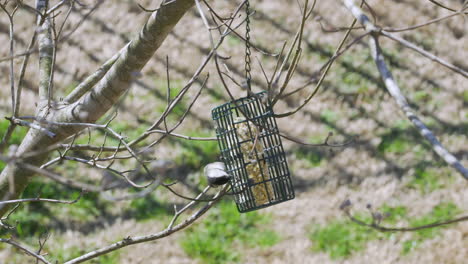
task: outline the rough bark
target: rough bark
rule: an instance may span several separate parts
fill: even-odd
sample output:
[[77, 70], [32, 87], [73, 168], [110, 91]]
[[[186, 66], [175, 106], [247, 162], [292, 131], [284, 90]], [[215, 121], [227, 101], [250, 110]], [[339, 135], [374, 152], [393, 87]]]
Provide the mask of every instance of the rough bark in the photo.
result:
[[[167, 4], [162, 4], [159, 10], [150, 16], [138, 35], [122, 50], [118, 59], [100, 81], [96, 84], [92, 90], [70, 105], [66, 104], [50, 107], [41, 103], [37, 104], [42, 108], [37, 110], [37, 118], [46, 120], [50, 122], [83, 123], [94, 123], [114, 105], [122, 94], [129, 88], [132, 81], [161, 45], [169, 33], [182, 17], [194, 4], [194, 0], [171, 1]], [[53, 144], [63, 140], [71, 136], [83, 128], [70, 126], [63, 127], [57, 126], [48, 126], [48, 130], [57, 135], [52, 138], [37, 130], [30, 129], [17, 151], [17, 158], [31, 151], [42, 150]], [[0, 174], [0, 196], [2, 200], [18, 198], [34, 173], [21, 168], [21, 165], [10, 162]], [[23, 163], [34, 165], [40, 165], [49, 155], [46, 153], [38, 156], [17, 160]], [[0, 217], [4, 215], [8, 207], [0, 208]]]

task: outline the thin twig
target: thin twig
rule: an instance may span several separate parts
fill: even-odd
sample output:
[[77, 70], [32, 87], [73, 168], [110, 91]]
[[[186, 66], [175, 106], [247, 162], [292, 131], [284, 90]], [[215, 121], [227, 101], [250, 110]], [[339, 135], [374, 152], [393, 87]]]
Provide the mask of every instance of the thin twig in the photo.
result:
[[[296, 113], [309, 103], [309, 102], [316, 94], [319, 90], [325, 79], [332, 65], [335, 60], [329, 60], [329, 63], [328, 63], [319, 80], [311, 94], [307, 97], [301, 105], [294, 110], [285, 113], [279, 114], [275, 114], [275, 117], [280, 118], [286, 117], [292, 115]], [[336, 49], [334, 54], [331, 58], [335, 57], [336, 58], [347, 39], [354, 27], [354, 26], [357, 22], [355, 18], [351, 24], [348, 30], [344, 36], [340, 43]]]
[[367, 223], [357, 218], [352, 215], [351, 210], [352, 205], [350, 200], [345, 200], [340, 206], [340, 208], [351, 221], [359, 225], [367, 227], [383, 232], [412, 232], [427, 229], [443, 226], [465, 221], [468, 221], [468, 216], [465, 216], [445, 221], [436, 221], [436, 222], [424, 225], [412, 227], [385, 227], [380, 224], [383, 219], [385, 219], [385, 215], [379, 212], [372, 210], [372, 206], [368, 205], [367, 207], [369, 210], [372, 217], [372, 223]]
[[[169, 224], [167, 228], [170, 229], [172, 229], [175, 223], [181, 214], [191, 207], [193, 204], [194, 206], [194, 202], [197, 201], [204, 195], [208, 192], [211, 187], [209, 186], [210, 185], [206, 186], [204, 190], [192, 200], [193, 201], [189, 203], [181, 209], [179, 210], [178, 211], [175, 205], [174, 206], [175, 213], [174, 216]], [[213, 201], [212, 199], [211, 201]]]
[[45, 128], [40, 126], [39, 124], [33, 122], [29, 122], [22, 120], [18, 118], [10, 117], [6, 117], [4, 118], [8, 120], [12, 123], [16, 125], [28, 127], [32, 129], [35, 129], [44, 133], [48, 136], [48, 137], [53, 138], [57, 135], [56, 134]]
[[17, 203], [36, 202], [45, 202], [52, 203], [69, 204], [73, 204], [77, 202], [81, 199], [83, 192], [81, 192], [77, 198], [73, 200], [69, 201], [53, 199], [43, 198], [38, 197], [36, 198], [30, 198], [18, 199], [14, 200], [0, 201], [0, 205]]
[[350, 214], [351, 213], [345, 211], [350, 220], [362, 226], [364, 226], [375, 229], [376, 230], [384, 232], [412, 232], [426, 229], [438, 227], [452, 224], [465, 221], [468, 221], [468, 216], [464, 216], [459, 218], [454, 219], [445, 221], [440, 221], [425, 225], [414, 227], [406, 227], [400, 228], [390, 227], [386, 227], [374, 222], [369, 224], [356, 218]]
[[458, 12], [446, 16], [434, 19], [428, 21], [417, 25], [401, 28], [385, 28], [383, 29], [387, 32], [400, 32], [407, 31], [423, 27], [445, 20], [449, 18], [451, 18], [457, 16], [461, 14], [462, 13]]
[[464, 70], [433, 54], [421, 48], [402, 38], [390, 33], [385, 31], [386, 30], [381, 30], [380, 34], [400, 43], [400, 44], [417, 52], [425, 57], [426, 57], [440, 64], [453, 71], [462, 75], [463, 77], [468, 78], [468, 72]]
[[17, 5], [14, 10], [11, 13], [7, 11], [6, 7], [2, 4], [0, 4], [0, 8], [5, 12], [9, 20], [9, 47], [10, 61], [9, 70], [11, 97], [12, 110], [13, 114], [15, 113], [16, 105], [15, 92], [14, 71], [14, 58], [13, 60], [14, 52], [14, 26], [13, 17], [16, 12], [16, 11], [19, 7]]
[[351, 12], [355, 18], [359, 20], [365, 27], [368, 32], [372, 33], [369, 39], [369, 45], [371, 52], [371, 54], [375, 62], [379, 72], [388, 91], [393, 98], [404, 113], [417, 129], [420, 134], [432, 145], [432, 149], [448, 164], [455, 168], [464, 178], [468, 180], [468, 171], [455, 156], [448, 151], [440, 142], [433, 133], [420, 119], [408, 103], [406, 99], [392, 75], [385, 62], [384, 57], [379, 45], [378, 36], [383, 31], [379, 31], [369, 20], [368, 17], [364, 14], [360, 8], [355, 5], [353, 0], [343, 0], [344, 3]]
[[332, 132], [329, 132], [323, 143], [317, 143], [319, 144], [313, 143], [306, 143], [298, 139], [294, 138], [291, 136], [287, 135], [284, 133], [280, 133], [280, 136], [288, 140], [298, 144], [310, 147], [344, 147], [352, 144], [355, 142], [355, 138], [353, 138], [345, 142], [341, 143], [330, 143], [329, 141], [333, 134]]
[[458, 11], [452, 8], [448, 7], [445, 5], [441, 4], [441, 3], [434, 0], [427, 0], [434, 4], [440, 7], [448, 10], [454, 12], [458, 12]]
[[0, 242], [6, 243], [9, 244], [31, 256], [37, 259], [46, 264], [52, 264], [52, 263], [48, 261], [42, 256], [34, 252], [34, 250], [32, 250], [21, 244], [11, 239], [0, 238]]
[[[153, 234], [142, 236], [131, 237], [129, 236], [120, 241], [99, 249], [92, 251], [81, 256], [68, 261], [63, 264], [74, 264], [83, 262], [97, 257], [111, 252], [130, 245], [137, 244], [145, 242], [152, 241], [168, 236], [176, 232], [181, 230], [194, 222], [198, 219], [205, 213], [214, 205], [216, 204], [223, 195], [228, 187], [227, 185], [214, 196], [214, 200], [208, 203], [204, 206], [195, 212], [189, 217], [184, 221], [170, 228], [166, 228], [166, 229], [160, 232]], [[193, 201], [189, 203], [191, 207], [195, 202]]]

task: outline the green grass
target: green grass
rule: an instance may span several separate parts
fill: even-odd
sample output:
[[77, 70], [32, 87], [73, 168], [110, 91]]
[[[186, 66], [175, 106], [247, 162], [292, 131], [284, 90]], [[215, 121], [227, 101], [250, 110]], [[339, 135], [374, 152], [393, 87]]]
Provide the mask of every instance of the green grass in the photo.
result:
[[[218, 144], [217, 141], [205, 141], [187, 140], [181, 139], [176, 141], [178, 145], [182, 146], [182, 153], [177, 157], [175, 161], [177, 164], [184, 165], [192, 169], [198, 169], [207, 164], [216, 160], [219, 154]], [[195, 137], [211, 137], [214, 135], [210, 132], [206, 131], [188, 131], [183, 133], [185, 135]]]
[[[449, 202], [450, 203], [442, 203], [434, 207], [432, 211], [426, 215], [414, 219], [410, 221], [410, 226], [414, 227], [419, 226], [430, 224], [441, 221], [445, 221], [451, 219], [460, 213], [460, 209], [453, 203]], [[439, 234], [441, 229], [446, 227], [438, 227], [434, 228], [424, 229], [414, 232], [413, 237], [409, 240], [403, 242], [402, 249], [402, 254], [407, 254], [414, 250], [425, 240], [434, 238], [435, 236]]]
[[[340, 259], [349, 257], [354, 253], [363, 250], [368, 242], [378, 239], [388, 239], [391, 234], [378, 232], [374, 230], [354, 223], [348, 220], [335, 220], [324, 226], [317, 225], [312, 228], [312, 232], [309, 233], [309, 238], [313, 243], [312, 251], [320, 252], [319, 251], [328, 253], [332, 259]], [[394, 224], [406, 216], [407, 212], [407, 208], [403, 206], [392, 207], [384, 204], [379, 210], [385, 217], [382, 221], [388, 225]], [[367, 215], [367, 212], [358, 214], [357, 218], [370, 224], [371, 220], [370, 216], [361, 216], [363, 215]]]
[[389, 153], [402, 154], [410, 150], [411, 148], [411, 143], [409, 140], [402, 138], [397, 138], [385, 137], [381, 143], [378, 147], [379, 152], [384, 153]]
[[[390, 124], [390, 128], [385, 130], [386, 131], [380, 134], [381, 141], [377, 148], [380, 155], [395, 154], [400, 155], [411, 152], [418, 161], [427, 161], [428, 157], [432, 157], [432, 149], [428, 143], [423, 139], [413, 127], [412, 123], [406, 119], [399, 119]], [[425, 121], [428, 126], [432, 129], [442, 129], [434, 119], [428, 118]]]
[[[135, 139], [146, 131], [147, 126], [140, 124], [141, 125], [133, 124], [125, 121], [115, 120], [109, 124], [109, 128], [110, 128], [123, 137], [128, 142]], [[115, 137], [109, 133], [105, 130], [99, 129], [92, 130], [91, 139], [88, 133], [84, 133], [75, 140], [75, 144], [88, 144], [99, 146], [104, 143], [105, 133], [107, 132], [106, 146], [115, 146], [115, 147], [119, 145], [119, 140]], [[108, 121], [104, 119], [101, 119], [96, 123], [103, 124]]]
[[354, 72], [347, 72], [343, 77], [342, 83], [341, 83], [339, 87], [339, 91], [345, 94], [365, 94], [369, 92], [370, 91], [372, 86], [376, 86], [373, 84], [359, 74]]
[[395, 224], [402, 219], [407, 216], [408, 210], [406, 207], [402, 206], [398, 206], [392, 207], [387, 205], [383, 205], [379, 210], [385, 217], [384, 222], [390, 224]]
[[396, 120], [392, 125], [393, 128], [400, 131], [407, 130], [411, 128], [412, 127], [412, 123], [406, 119], [398, 119], [400, 120]]
[[214, 263], [239, 262], [242, 261], [242, 251], [247, 247], [269, 247], [277, 243], [280, 239], [279, 235], [274, 232], [266, 228], [270, 219], [269, 216], [253, 212], [240, 214], [233, 203], [224, 202], [212, 209], [210, 214], [197, 225], [187, 230], [186, 235], [181, 240], [181, 245], [184, 250], [190, 257], [198, 259], [207, 264]]
[[[312, 250], [326, 252], [333, 259], [345, 258], [350, 256], [355, 252], [363, 250], [369, 241], [377, 239], [379, 234], [375, 231], [359, 225], [352, 223], [349, 221], [335, 220], [324, 226], [315, 226], [309, 236], [309, 237], [313, 242]], [[369, 221], [371, 219], [362, 219], [365, 220]]]
[[[126, 137], [131, 140], [142, 134], [146, 131], [147, 127], [143, 125], [136, 125], [134, 126], [128, 123], [123, 121], [117, 122], [113, 121], [115, 122], [111, 122], [110, 127], [111, 128], [116, 132], [121, 134], [121, 135]], [[117, 142], [118, 142], [114, 137], [113, 139]]]
[[63, 88], [63, 94], [66, 96], [67, 95], [75, 89], [79, 84], [79, 82], [75, 81], [73, 81], [67, 85]]
[[[3, 229], [0, 230], [0, 234], [4, 235], [8, 233], [24, 238], [33, 237], [42, 234], [48, 230], [55, 226], [60, 225], [60, 221], [65, 220], [70, 223], [82, 223], [89, 221], [95, 220], [104, 212], [107, 202], [100, 200], [97, 193], [86, 193], [79, 201], [71, 205], [63, 204], [41, 203], [23, 203], [9, 218], [7, 222], [11, 225], [17, 224], [17, 229], [11, 231]], [[22, 194], [21, 198], [32, 198], [36, 197], [65, 200], [73, 200], [78, 197], [79, 191], [68, 188], [53, 182], [43, 180], [38, 178], [34, 178]]]
[[[323, 226], [318, 225], [314, 226], [308, 236], [313, 243], [312, 251], [327, 252], [332, 259], [341, 259], [349, 257], [354, 253], [363, 250], [369, 242], [379, 239], [390, 239], [393, 235], [399, 233], [383, 233], [354, 223], [348, 220], [335, 220]], [[452, 203], [441, 203], [433, 208], [429, 214], [420, 217], [407, 220], [408, 209], [403, 206], [392, 207], [387, 205], [382, 206], [378, 211], [385, 216], [382, 222], [383, 226], [394, 226], [399, 222], [403, 220], [408, 221], [410, 227], [414, 227], [451, 219], [461, 211]], [[413, 233], [411, 239], [402, 242], [402, 254], [407, 254], [413, 250], [426, 239], [430, 239], [436, 236], [442, 227], [417, 231]], [[357, 218], [367, 223], [371, 222], [370, 216], [366, 216], [362, 213], [358, 213]]]
[[378, 151], [382, 154], [390, 153], [399, 154], [403, 154], [411, 150], [414, 146], [414, 140], [408, 134], [407, 130], [401, 130], [395, 129], [391, 131], [382, 135], [382, 139], [381, 143], [377, 146]]
[[414, 32], [414, 34], [409, 35], [409, 34], [405, 36], [405, 39], [416, 44], [416, 45], [421, 46], [426, 50], [433, 50], [436, 44], [433, 38], [428, 37], [428, 35], [421, 32]]
[[235, 36], [228, 35], [226, 41], [229, 46], [233, 47], [238, 46], [242, 44], [242, 41], [237, 37], [233, 37]]
[[[61, 247], [57, 247], [53, 246], [55, 247], [46, 248], [46, 252], [49, 252], [50, 257], [46, 257], [52, 262], [56, 261], [58, 263], [62, 263], [68, 260], [81, 256], [87, 252], [82, 249], [78, 248], [77, 246], [73, 246], [68, 248]], [[110, 264], [119, 263], [120, 255], [120, 251], [114, 251], [96, 258], [91, 260], [86, 263], [93, 264]], [[66, 245], [66, 240], [62, 243]], [[61, 243], [57, 245], [62, 245]]]
[[338, 121], [340, 117], [338, 113], [334, 111], [329, 109], [326, 109], [322, 111], [320, 115], [321, 120], [327, 123], [328, 124], [333, 124], [337, 121]]
[[[179, 119], [184, 114], [187, 109], [187, 102], [190, 100], [187, 100], [188, 96], [186, 93], [183, 99], [177, 104], [174, 107], [167, 117], [167, 121], [174, 121]], [[170, 98], [173, 99], [178, 95], [183, 88], [183, 80], [171, 80]], [[167, 93], [167, 85], [166, 80], [160, 79], [156, 79], [156, 85], [162, 94], [163, 93], [165, 97]], [[164, 98], [164, 101], [158, 102], [155, 106], [155, 111], [162, 114], [167, 106], [167, 104]]]
[[[26, 127], [18, 126], [17, 126], [15, 130], [10, 139], [9, 143], [12, 144], [20, 144], [22, 140], [26, 134], [28, 130]], [[0, 122], [0, 140], [4, 137], [4, 133], [5, 134], [10, 123], [9, 121], [5, 119], [1, 119]]]
[[[73, 204], [31, 203], [23, 203], [10, 217], [7, 222], [12, 225], [18, 224], [16, 230], [10, 231], [3, 229], [0, 230], [0, 235], [5, 235], [9, 234], [24, 238], [33, 238], [44, 233], [49, 230], [56, 229], [65, 224], [81, 225], [97, 221], [108, 212], [107, 208], [111, 205], [108, 201], [101, 199], [97, 193], [85, 193], [82, 198]], [[127, 204], [122, 205], [121, 211], [138, 221], [144, 221], [157, 218], [158, 220], [167, 221], [172, 215], [173, 209], [168, 207], [152, 195], [147, 196], [147, 197], [133, 200]], [[75, 200], [78, 196], [80, 192], [55, 183], [43, 180], [38, 178], [34, 178], [23, 193], [22, 198], [38, 197], [65, 200]]]
[[464, 103], [468, 104], [468, 91], [464, 91], [462, 94], [462, 96]]
[[320, 165], [324, 159], [323, 159], [324, 154], [317, 148], [300, 148], [295, 151], [296, 157], [297, 159], [306, 160], [311, 167], [316, 167]]
[[130, 208], [129, 213], [137, 220], [145, 220], [163, 217], [166, 218], [172, 215], [173, 211], [169, 210], [163, 203], [159, 201], [152, 195], [145, 196], [147, 197], [132, 200], [130, 204]]
[[432, 98], [431, 94], [426, 91], [417, 91], [412, 94], [413, 101], [416, 103], [425, 103], [431, 100]]
[[[26, 134], [28, 130], [26, 127], [18, 126], [17, 126], [14, 131], [10, 138], [9, 143], [11, 145], [19, 145]], [[2, 140], [11, 122], [5, 119], [0, 119], [0, 141]], [[6, 163], [0, 160], [0, 173], [6, 165]]]
[[414, 177], [407, 185], [408, 187], [413, 188], [418, 190], [422, 193], [429, 193], [437, 189], [444, 187], [444, 184], [442, 184], [440, 178], [443, 176], [436, 174], [438, 173], [434, 170], [421, 168], [417, 168], [415, 172]]

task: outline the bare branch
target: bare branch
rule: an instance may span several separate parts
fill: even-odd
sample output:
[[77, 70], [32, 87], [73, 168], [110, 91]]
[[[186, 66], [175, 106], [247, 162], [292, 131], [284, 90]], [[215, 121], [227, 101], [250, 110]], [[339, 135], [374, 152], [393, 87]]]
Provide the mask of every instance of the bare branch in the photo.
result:
[[[29, 61], [30, 55], [29, 53], [25, 55], [23, 62], [21, 66], [19, 79], [16, 94], [16, 105], [15, 110], [13, 116], [15, 117], [20, 114], [19, 113], [21, 100], [21, 96], [26, 69]], [[36, 40], [37, 36], [37, 31], [34, 31], [29, 44], [28, 45], [27, 50], [32, 50]]]
[[317, 81], [318, 77], [319, 74], [324, 72], [330, 63], [332, 63], [352, 47], [356, 44], [358, 43], [365, 37], [370, 33], [367, 32], [357, 37], [348, 44], [337, 53], [336, 53], [325, 63], [322, 66], [319, 70], [312, 74], [312, 76], [309, 81], [300, 87], [294, 90], [283, 95], [280, 99], [282, 99], [292, 95], [304, 89], [308, 86], [316, 81]]
[[437, 1], [433, 0], [427, 0], [434, 4], [440, 7], [448, 10], [454, 12], [460, 12], [452, 8], [448, 7], [445, 5], [444, 5]]
[[9, 70], [11, 97], [12, 111], [14, 116], [16, 105], [15, 92], [14, 71], [14, 58], [13, 60], [14, 54], [14, 26], [13, 17], [18, 7], [17, 5], [14, 10], [11, 13], [7, 11], [6, 6], [5, 8], [4, 4], [0, 4], [0, 8], [4, 11], [7, 16], [9, 20], [9, 45], [10, 63]]
[[365, 27], [368, 32], [372, 33], [369, 41], [369, 45], [372, 56], [388, 91], [393, 97], [398, 105], [407, 117], [413, 124], [417, 128], [419, 133], [432, 145], [432, 149], [448, 164], [455, 168], [464, 178], [468, 180], [468, 171], [461, 163], [458, 159], [447, 150], [443, 146], [430, 129], [423, 123], [410, 106], [393, 77], [384, 60], [384, 57], [381, 51], [378, 40], [378, 35], [380, 31], [373, 25], [359, 7], [355, 6], [353, 0], [343, 0], [346, 6], [352, 13]]
[[341, 143], [330, 143], [329, 141], [333, 134], [332, 132], [329, 132], [323, 143], [313, 144], [304, 142], [291, 136], [287, 135], [283, 132], [284, 133], [280, 133], [280, 136], [288, 140], [298, 144], [310, 147], [344, 147], [350, 145], [355, 142], [355, 138], [353, 138], [345, 142]]
[[301, 105], [295, 109], [295, 110], [280, 114], [275, 114], [275, 117], [280, 118], [286, 117], [292, 115], [296, 113], [309, 103], [310, 101], [316, 94], [319, 90], [325, 79], [331, 67], [338, 56], [339, 53], [344, 44], [349, 36], [355, 25], [357, 20], [355, 19], [351, 24], [348, 30], [335, 51], [334, 55], [332, 57], [326, 65], [327, 65], [320, 78], [314, 89], [311, 94], [307, 97]]
[[355, 217], [351, 214], [351, 203], [348, 199], [341, 204], [340, 208], [351, 221], [359, 225], [367, 227], [383, 232], [411, 232], [443, 226], [457, 223], [465, 221], [468, 221], [468, 216], [465, 216], [445, 221], [439, 221], [432, 223], [424, 225], [413, 227], [405, 227], [399, 228], [382, 226], [380, 223], [384, 217], [381, 213], [372, 211], [371, 207], [372, 206], [368, 205], [368, 209], [370, 210], [372, 218], [372, 223], [367, 223]]
[[71, 92], [67, 96], [63, 101], [70, 104], [75, 102], [82, 97], [82, 96], [93, 88], [95, 84], [97, 84], [114, 64], [119, 57], [121, 53], [127, 46], [126, 46], [107, 61], [95, 72], [89, 76], [81, 83]]
[[[173, 218], [169, 224], [167, 228], [170, 229], [172, 229], [179, 216], [193, 205], [195, 201], [199, 201], [200, 198], [205, 194], [206, 194], [211, 187], [208, 185], [198, 196], [185, 206], [182, 209], [178, 210], [177, 209], [175, 205], [174, 204], [175, 214]], [[212, 199], [211, 201], [213, 201]]]
[[14, 200], [0, 201], [0, 205], [17, 203], [36, 202], [45, 202], [52, 203], [69, 204], [73, 204], [79, 201], [81, 198], [83, 194], [83, 192], [81, 192], [78, 197], [74, 200], [70, 201], [61, 200], [44, 198], [38, 198], [40, 197], [34, 198], [30, 198], [18, 199]]
[[[105, 1], [103, 0], [97, 0], [90, 10], [85, 14], [72, 30], [70, 30], [67, 34], [62, 37], [61, 37], [59, 41], [63, 41], [71, 37], [71, 36], [88, 18], [94, 11], [98, 9], [100, 5]], [[74, 3], [79, 3], [79, 1], [74, 0]]]
[[[51, 236], [49, 232], [44, 233], [46, 234], [41, 234], [39, 238], [38, 237], [39, 249], [37, 250], [37, 254], [40, 255], [44, 247], [47, 242], [47, 241], [50, 237]], [[40, 263], [39, 262], [38, 258], [36, 261], [36, 264]]]
[[5, 228], [8, 229], [12, 230], [16, 229], [16, 226], [11, 226], [5, 222], [11, 215], [12, 214], [19, 208], [20, 204], [16, 204], [5, 216], [0, 219], [0, 226]]
[[[198, 210], [189, 217], [179, 224], [172, 227], [169, 227], [162, 231], [155, 234], [133, 237], [128, 237], [118, 242], [112, 244], [103, 248], [92, 251], [81, 256], [68, 261], [63, 264], [74, 264], [83, 262], [97, 257], [119, 249], [131, 245], [156, 240], [170, 235], [176, 232], [181, 230], [194, 222], [198, 219], [205, 213], [214, 205], [216, 204], [223, 195], [228, 187], [227, 185], [213, 197], [213, 201], [209, 202], [204, 206]], [[193, 201], [189, 203], [189, 206], [192, 206], [196, 203]]]
[[32, 250], [21, 244], [11, 239], [0, 238], [0, 242], [6, 243], [11, 245], [15, 247], [29, 255], [39, 260], [43, 263], [48, 264], [52, 264], [52, 263], [48, 261], [42, 256], [34, 252], [34, 250]]
[[462, 75], [463, 77], [468, 78], [468, 72], [450, 63], [443, 59], [438, 57], [423, 49], [402, 38], [390, 33], [385, 31], [386, 30], [381, 30], [380, 34], [389, 38], [396, 41], [402, 45], [413, 50], [426, 57], [444, 66], [453, 71]]
[[28, 127], [32, 129], [35, 129], [44, 133], [48, 136], [52, 138], [56, 136], [56, 134], [43, 127], [42, 127], [36, 123], [32, 122], [28, 122], [17, 118], [11, 117], [5, 117], [5, 118], [15, 125], [24, 126]]
[[399, 32], [411, 30], [427, 26], [432, 24], [437, 23], [444, 20], [457, 16], [461, 14], [462, 13], [458, 12], [449, 15], [434, 19], [417, 25], [401, 28], [384, 28], [385, 31], [390, 32]]
[[[272, 90], [270, 92], [274, 93], [284, 68], [287, 63], [289, 63], [289, 60], [294, 48], [295, 52], [287, 72], [285, 79], [278, 92], [272, 100], [272, 106], [274, 106], [282, 95], [289, 83], [292, 78], [299, 63], [302, 52], [302, 40], [304, 32], [305, 23], [311, 15], [315, 7], [316, 0], [313, 1], [312, 7], [308, 10], [309, 1], [306, 0], [305, 3], [301, 21], [298, 31], [291, 46], [289, 51], [280, 68], [278, 74], [275, 78], [275, 80], [271, 79]], [[297, 48], [295, 46], [297, 42]]]
[[[214, 201], [215, 198], [204, 199], [198, 198], [202, 196], [199, 195], [195, 198], [193, 198], [180, 194], [172, 189], [172, 188], [169, 186], [174, 185], [174, 183], [170, 184], [164, 184], [162, 185], [172, 193], [177, 196], [183, 199], [196, 202], [209, 202]], [[206, 191], [208, 190], [206, 189], [205, 189]]]
[[[44, 169], [28, 164], [17, 162], [18, 167], [25, 169], [25, 170], [33, 172], [38, 174], [43, 175], [57, 182], [66, 186], [85, 191], [94, 192], [100, 192], [103, 190], [101, 187], [97, 187], [86, 183], [82, 183], [68, 178], [65, 178], [59, 175]], [[6, 160], [1, 157], [3, 160]]]
[[[49, 85], [51, 78], [53, 66], [54, 48], [54, 44], [52, 39], [51, 28], [52, 26], [50, 17], [44, 17], [44, 21], [38, 17], [38, 33], [39, 55], [39, 94], [40, 104], [43, 104], [38, 109], [39, 111], [44, 104], [47, 100], [47, 105], [50, 106], [50, 99], [49, 97], [50, 93], [49, 89], [50, 89]], [[47, 8], [48, 1], [41, 1], [43, 0], [35, 2], [37, 3], [36, 9], [41, 12]]]
[[[20, 78], [16, 90], [16, 94], [15, 96], [14, 73], [14, 66], [13, 62], [14, 58], [14, 28], [13, 17], [18, 7], [18, 6], [14, 9], [12, 13], [9, 13], [3, 4], [0, 4], [0, 8], [6, 13], [9, 19], [9, 27], [10, 49], [10, 88], [11, 92], [12, 112], [12, 116], [14, 117], [18, 114], [21, 98], [22, 80], [23, 82], [24, 72], [29, 58], [29, 54], [27, 54], [21, 68], [20, 73]], [[3, 151], [9, 140], [15, 128], [15, 124], [10, 124], [2, 139], [0, 143], [0, 153]], [[28, 47], [28, 51], [31, 48], [35, 40], [36, 33], [34, 33], [31, 41]]]
[[[46, 15], [47, 16], [51, 14], [57, 10], [64, 5], [69, 3], [70, 1], [71, 0], [63, 0], [59, 2], [54, 6], [47, 10]], [[71, 1], [73, 2], [74, 2], [73, 0]]]
[[[125, 138], [108, 126], [112, 120], [112, 118], [107, 124], [103, 125], [88, 123], [69, 123], [53, 122], [33, 117], [29, 117], [39, 122], [50, 126], [50, 125], [62, 127], [82, 127], [103, 129], [111, 134], [115, 138], [119, 140], [119, 142], [123, 144], [125, 148], [130, 154], [129, 158], [131, 157], [135, 159], [145, 169], [149, 175], [151, 174], [144, 163], [137, 155], [137, 153], [126, 143]], [[77, 161], [84, 163], [101, 168], [111, 169], [108, 166], [99, 166], [94, 162], [97, 160], [87, 160], [79, 158], [69, 157], [60, 157], [60, 159], [67, 159]], [[144, 185], [140, 185], [135, 183], [124, 174], [113, 170], [111, 170], [115, 173], [117, 173], [125, 178], [133, 187], [140, 188], [144, 188], [148, 186], [154, 182], [154, 178], [150, 183]], [[36, 129], [45, 129], [34, 123], [28, 123], [32, 126], [34, 124]], [[56, 162], [59, 160], [55, 160], [52, 162]]]

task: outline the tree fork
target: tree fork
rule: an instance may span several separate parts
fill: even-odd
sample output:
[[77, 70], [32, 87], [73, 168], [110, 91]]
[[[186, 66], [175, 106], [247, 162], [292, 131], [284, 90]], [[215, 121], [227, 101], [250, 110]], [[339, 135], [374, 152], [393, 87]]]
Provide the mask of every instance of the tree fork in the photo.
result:
[[[44, 105], [41, 101], [38, 105], [37, 118], [52, 123], [94, 123], [112, 107], [129, 87], [133, 79], [141, 70], [161, 45], [168, 35], [183, 16], [194, 4], [194, 0], [177, 0], [175, 1], [164, 1], [156, 12], [152, 13], [138, 35], [133, 38], [121, 52], [121, 54], [115, 63], [91, 91], [72, 104], [59, 107]], [[53, 139], [44, 133], [34, 129], [30, 129], [19, 147], [15, 156], [19, 158], [28, 152], [42, 150], [73, 135], [83, 129], [81, 127], [50, 125], [47, 129], [57, 135]], [[18, 198], [26, 187], [33, 173], [11, 162], [4, 169], [0, 175], [0, 196], [2, 200]], [[47, 158], [48, 152], [37, 156], [21, 159], [21, 163], [39, 166]], [[8, 211], [9, 207], [5, 206], [0, 209], [0, 218]]]

